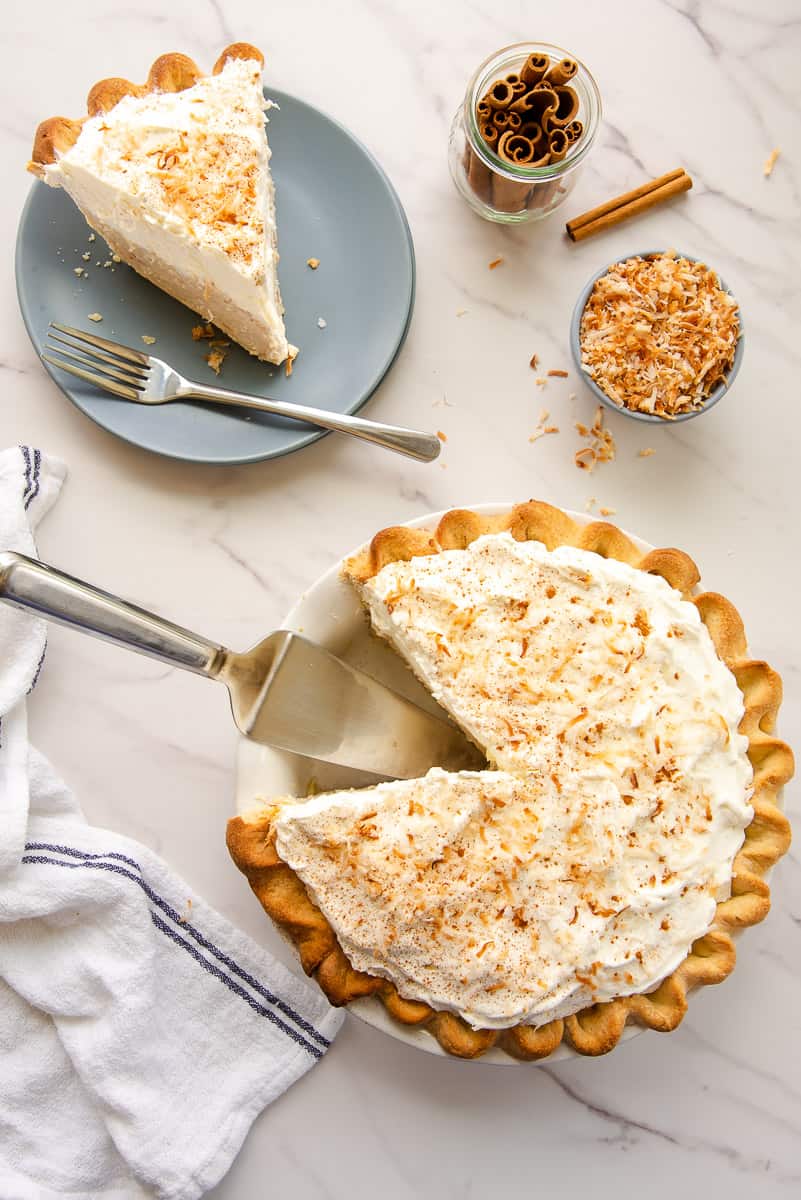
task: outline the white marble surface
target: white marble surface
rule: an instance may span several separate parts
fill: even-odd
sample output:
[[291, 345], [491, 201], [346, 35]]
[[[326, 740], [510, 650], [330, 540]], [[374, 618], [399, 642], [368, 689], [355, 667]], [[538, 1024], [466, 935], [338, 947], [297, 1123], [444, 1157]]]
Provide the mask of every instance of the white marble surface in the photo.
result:
[[[453, 504], [535, 496], [581, 510], [590, 498], [617, 510], [617, 520], [656, 544], [676, 543], [697, 556], [706, 584], [735, 598], [747, 621], [752, 650], [780, 668], [787, 683], [782, 732], [799, 743], [798, 535], [801, 216], [799, 151], [801, 11], [796, 0], [607, 0], [545, 5], [372, 0], [338, 6], [311, 0], [259, 5], [243, 0], [135, 0], [123, 5], [32, 1], [4, 14], [0, 112], [4, 173], [0, 209], [4, 251], [0, 293], [0, 444], [30, 442], [64, 457], [71, 471], [62, 499], [40, 534], [42, 556], [238, 647], [280, 622], [291, 602], [323, 569], [379, 526]], [[88, 84], [107, 72], [141, 78], [156, 53], [181, 48], [207, 64], [231, 39], [253, 40], [268, 53], [267, 78], [331, 112], [379, 156], [405, 203], [418, 253], [418, 296], [408, 344], [366, 415], [442, 429], [448, 437], [440, 465], [419, 466], [333, 436], [276, 463], [222, 470], [174, 464], [127, 446], [94, 427], [65, 401], [34, 358], [17, 311], [13, 277], [14, 230], [30, 181], [23, 171], [33, 129], [43, 114], [80, 112]], [[773, 913], [740, 941], [738, 970], [723, 986], [696, 996], [681, 1029], [666, 1038], [649, 1032], [604, 1059], [513, 1071], [435, 1059], [401, 1046], [350, 1018], [328, 1058], [258, 1120], [216, 1200], [239, 1200], [268, 1193], [296, 1198], [526, 1196], [544, 1188], [569, 1196], [630, 1194], [790, 1198], [801, 1187], [801, 1005], [799, 856], [793, 849], [773, 877]], [[56, 629], [31, 712], [33, 737], [77, 791], [90, 818], [155, 847], [222, 912], [275, 949], [278, 941], [224, 850], [223, 833], [232, 802], [235, 737], [221, 689]], [[595, 268], [626, 252], [673, 244], [716, 265], [741, 300], [747, 327], [746, 357], [734, 390], [712, 414], [678, 428], [649, 431], [614, 415], [619, 458], [590, 477], [575, 469], [573, 419], [591, 416], [591, 397], [572, 375], [538, 390], [527, 361], [536, 350], [545, 367], [568, 367], [567, 326], [575, 294]], [[473, 68], [495, 48], [528, 37], [557, 42], [581, 57], [597, 77], [607, 110], [600, 140], [569, 204], [568, 216], [681, 163], [697, 182], [687, 199], [576, 247], [562, 239], [560, 219], [514, 232], [480, 222], [459, 199], [446, 172], [449, 123]], [[545, 406], [562, 432], [533, 444], [527, 440]], [[774, 145], [783, 151], [772, 178], [764, 180], [761, 165]]]

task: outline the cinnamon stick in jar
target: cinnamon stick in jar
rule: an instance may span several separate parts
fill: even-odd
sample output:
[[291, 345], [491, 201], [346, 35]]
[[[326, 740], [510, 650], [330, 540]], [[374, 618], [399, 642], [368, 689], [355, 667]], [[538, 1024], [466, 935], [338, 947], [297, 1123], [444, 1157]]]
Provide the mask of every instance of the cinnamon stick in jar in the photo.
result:
[[531, 88], [541, 81], [550, 67], [550, 59], [546, 54], [536, 53], [532, 53], [528, 58], [520, 71], [520, 78], [526, 84], [528, 88]]
[[544, 77], [546, 82], [555, 87], [566, 84], [577, 74], [578, 68], [577, 61], [566, 58], [558, 62], [548, 70]]

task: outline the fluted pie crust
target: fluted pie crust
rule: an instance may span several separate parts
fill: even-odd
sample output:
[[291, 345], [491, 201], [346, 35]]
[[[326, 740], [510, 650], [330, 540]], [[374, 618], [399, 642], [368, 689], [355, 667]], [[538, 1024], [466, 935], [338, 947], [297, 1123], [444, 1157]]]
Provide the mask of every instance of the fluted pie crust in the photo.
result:
[[[38, 125], [28, 170], [42, 178], [44, 166], [53, 164], [76, 143], [85, 120], [110, 111], [127, 95], [142, 97], [150, 93], [181, 92], [195, 85], [204, 74], [193, 60], [184, 54], [172, 52], [160, 56], [152, 65], [145, 83], [138, 85], [124, 78], [114, 77], [101, 80], [92, 87], [87, 98], [87, 115], [79, 120], [56, 116], [45, 119]], [[213, 68], [212, 74], [219, 75], [228, 60], [234, 58], [259, 62], [263, 67], [264, 58], [260, 50], [248, 43], [233, 43], [222, 51]]]
[[725, 980], [735, 966], [734, 932], [764, 919], [771, 904], [765, 875], [790, 845], [790, 826], [778, 804], [780, 790], [793, 774], [793, 757], [788, 745], [773, 735], [782, 693], [781, 677], [765, 662], [748, 657], [744, 626], [733, 604], [716, 592], [692, 593], [701, 578], [693, 560], [679, 549], [656, 549], [644, 555], [625, 534], [608, 522], [578, 523], [560, 509], [532, 500], [495, 517], [456, 509], [444, 515], [434, 532], [401, 526], [381, 530], [365, 549], [346, 562], [343, 573], [355, 584], [369, 580], [388, 563], [463, 548], [483, 534], [507, 531], [517, 540], [539, 540], [550, 550], [563, 545], [582, 548], [662, 577], [696, 605], [720, 658], [731, 670], [744, 697], [745, 711], [739, 730], [748, 737], [748, 754], [754, 770], [753, 818], [745, 832], [745, 840], [734, 861], [730, 897], [718, 903], [713, 925], [693, 946], [682, 964], [653, 991], [590, 1006], [573, 1015], [537, 1028], [521, 1025], [505, 1030], [475, 1030], [453, 1012], [436, 1011], [424, 1003], [403, 998], [391, 982], [353, 969], [339, 945], [335, 933], [294, 871], [278, 857], [270, 816], [255, 812], [228, 822], [227, 841], [230, 853], [269, 916], [296, 946], [306, 973], [314, 976], [332, 1004], [341, 1005], [366, 996], [378, 996], [392, 1017], [403, 1024], [426, 1028], [450, 1055], [474, 1059], [494, 1046], [521, 1060], [533, 1060], [547, 1057], [564, 1039], [580, 1054], [605, 1054], [618, 1043], [628, 1020], [664, 1033], [677, 1027], [686, 1012], [688, 989]]

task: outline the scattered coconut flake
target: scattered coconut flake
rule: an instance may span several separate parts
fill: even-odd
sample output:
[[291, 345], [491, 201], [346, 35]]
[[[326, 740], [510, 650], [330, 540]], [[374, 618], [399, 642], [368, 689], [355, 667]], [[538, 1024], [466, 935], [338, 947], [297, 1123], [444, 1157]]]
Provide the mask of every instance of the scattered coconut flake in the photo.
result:
[[315, 270], [319, 267], [320, 263], [319, 258], [311, 257], [306, 260], [307, 265], [310, 269]]
[[108, 259], [103, 262], [103, 268], [107, 269], [111, 268], [112, 264], [112, 260]]
[[94, 232], [90, 233], [88, 237], [88, 241], [91, 243], [95, 241], [96, 239], [96, 235]]
[[155, 344], [156, 340], [155, 336], [144, 334], [146, 335], [141, 335], [141, 339], [146, 345], [150, 345]]
[[732, 364], [740, 332], [737, 301], [721, 287], [717, 275], [704, 264], [692, 262], [671, 252], [633, 258], [614, 264], [594, 285], [582, 315], [580, 336], [583, 369], [617, 406], [670, 419], [679, 414], [700, 409], [710, 394], [724, 380]]
[[638, 456], [645, 458], [652, 456], [655, 452], [654, 448], [650, 447], [646, 447], [638, 450]]
[[495, 269], [504, 262], [504, 258], [501, 256], [489, 262], [488, 267], [489, 270], [493, 270]]
[[763, 166], [763, 174], [766, 178], [770, 176], [781, 153], [780, 148], [774, 148], [770, 153]]
[[456, 318], [461, 317], [467, 313], [469, 311], [468, 310], [464, 308], [456, 311]]
[[320, 329], [325, 329], [327, 326], [327, 321], [322, 317], [317, 317], [317, 324]]
[[539, 387], [545, 387], [547, 383], [547, 379], [544, 377], [537, 377], [535, 380], [535, 384]]
[[91, 259], [91, 255], [88, 251], [83, 253], [81, 257], [84, 261], [88, 261]]
[[120, 255], [115, 253], [113, 253], [111, 257], [113, 262], [118, 264], [122, 261]]
[[597, 504], [597, 500], [595, 496], [589, 498], [585, 506], [585, 511], [592, 511], [593, 507]]
[[588, 440], [589, 444], [576, 451], [574, 457], [575, 465], [582, 470], [592, 471], [598, 463], [613, 460], [616, 456], [616, 444], [610, 430], [603, 424], [603, 407], [599, 405], [591, 429], [579, 422], [575, 422], [575, 427], [581, 436]]
[[616, 509], [608, 507], [600, 507], [599, 510], [600, 515], [605, 516], [610, 516], [616, 514]]
[[81, 277], [86, 274], [85, 269], [79, 266], [74, 268], [73, 267], [73, 272], [76, 276]]
[[88, 314], [88, 318], [94, 322], [99, 322], [103, 320], [103, 316], [99, 312], [96, 312]]
[[437, 430], [435, 435], [444, 443], [448, 441], [447, 436], [442, 430]]

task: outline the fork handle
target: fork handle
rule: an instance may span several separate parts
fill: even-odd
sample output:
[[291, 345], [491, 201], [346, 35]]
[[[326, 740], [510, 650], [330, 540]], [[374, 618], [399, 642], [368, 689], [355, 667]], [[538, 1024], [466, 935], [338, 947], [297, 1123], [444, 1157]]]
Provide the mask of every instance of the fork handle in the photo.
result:
[[160, 660], [173, 666], [215, 678], [227, 654], [223, 647], [97, 588], [65, 574], [42, 562], [14, 552], [0, 552], [0, 601], [35, 612], [46, 619], [104, 639], [126, 648]]
[[353, 436], [395, 451], [420, 461], [429, 462], [437, 458], [441, 448], [440, 440], [436, 435], [368, 420], [355, 416], [282, 401], [278, 401], [184, 380], [179, 389], [179, 397], [205, 400], [228, 405], [244, 406], [272, 414], [294, 419]]

